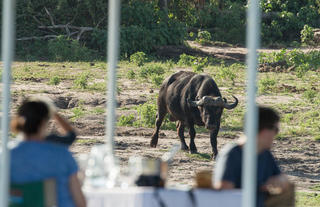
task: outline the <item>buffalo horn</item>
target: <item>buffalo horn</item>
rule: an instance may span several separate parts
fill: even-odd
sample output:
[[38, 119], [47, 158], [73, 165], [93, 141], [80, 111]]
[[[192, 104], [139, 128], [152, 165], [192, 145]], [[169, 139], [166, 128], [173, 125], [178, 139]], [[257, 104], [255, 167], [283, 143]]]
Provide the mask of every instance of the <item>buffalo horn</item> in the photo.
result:
[[223, 107], [224, 105], [224, 101], [220, 98], [222, 97], [217, 97], [215, 98], [207, 96], [203, 96], [200, 100], [196, 101], [191, 101], [191, 106], [218, 106]]
[[223, 107], [227, 109], [232, 109], [236, 107], [238, 103], [238, 99], [234, 96], [232, 95], [235, 100], [235, 102], [231, 104], [228, 104], [227, 100], [225, 98], [224, 101]]
[[202, 106], [204, 103], [204, 96], [203, 98], [197, 101], [191, 101], [189, 102], [191, 106], [195, 107], [200, 106]]

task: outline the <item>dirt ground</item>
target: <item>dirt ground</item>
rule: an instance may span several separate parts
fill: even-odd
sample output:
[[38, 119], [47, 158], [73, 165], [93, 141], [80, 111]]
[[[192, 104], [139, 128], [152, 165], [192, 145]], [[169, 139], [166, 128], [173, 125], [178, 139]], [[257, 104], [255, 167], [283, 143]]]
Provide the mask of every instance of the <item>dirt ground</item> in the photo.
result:
[[[320, 185], [320, 143], [312, 140], [304, 139], [288, 139], [284, 140], [275, 140], [274, 145], [273, 152], [283, 172], [289, 175], [290, 179], [295, 183], [298, 189], [302, 190], [309, 191], [311, 186]], [[149, 144], [153, 129], [149, 128], [123, 127], [117, 127], [115, 135], [115, 152], [121, 161], [121, 165], [126, 165], [130, 156], [160, 157], [175, 143], [179, 143], [176, 131], [162, 130], [161, 129], [157, 148], [150, 148]], [[106, 98], [104, 94], [100, 92], [84, 91], [82, 92], [71, 90], [71, 83], [65, 82], [57, 86], [49, 85], [40, 80], [32, 80], [27, 83], [14, 83], [12, 87], [14, 91], [43, 91], [54, 100], [60, 110], [66, 117], [70, 118], [72, 109], [79, 105], [79, 99], [84, 100], [83, 106], [89, 111], [98, 108], [104, 108], [106, 103]], [[192, 156], [185, 152], [179, 152], [175, 157], [169, 169], [169, 176], [167, 184], [170, 186], [185, 185], [192, 186], [194, 183], [194, 176], [197, 171], [202, 170], [212, 170], [216, 162], [202, 157], [203, 153], [212, 154], [208, 133], [197, 133], [195, 141], [200, 156]], [[76, 157], [84, 153], [88, 153], [93, 145], [104, 143], [105, 127], [105, 113], [97, 114], [89, 113], [73, 122], [79, 133], [79, 140], [71, 148]], [[142, 85], [138, 87], [132, 82], [122, 82], [122, 90], [118, 98], [118, 105], [117, 116], [131, 112], [130, 111], [120, 110], [120, 107], [128, 107], [141, 104], [147, 101], [148, 96], [158, 92], [146, 90]], [[218, 149], [230, 142], [234, 142], [241, 134], [240, 130], [238, 136], [226, 136], [218, 135]], [[269, 102], [277, 101], [279, 97], [263, 97], [259, 97], [259, 102], [265, 102], [264, 98]], [[236, 53], [233, 57], [242, 57], [245, 53], [245, 49], [237, 49], [241, 51]], [[13, 94], [13, 100], [15, 104], [20, 101], [22, 96]], [[245, 99], [244, 94], [235, 94], [240, 101]], [[188, 143], [188, 133], [185, 133], [186, 137], [186, 142]], [[223, 54], [227, 54], [225, 49]], [[230, 52], [236, 51], [236, 48]]]

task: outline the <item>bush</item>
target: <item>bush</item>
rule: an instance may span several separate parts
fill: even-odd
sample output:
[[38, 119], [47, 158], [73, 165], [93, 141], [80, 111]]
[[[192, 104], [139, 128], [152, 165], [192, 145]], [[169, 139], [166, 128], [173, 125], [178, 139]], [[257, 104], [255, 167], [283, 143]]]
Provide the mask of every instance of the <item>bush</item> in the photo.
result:
[[61, 80], [58, 76], [54, 76], [50, 78], [49, 83], [51, 85], [58, 85], [61, 81]]
[[197, 58], [193, 56], [185, 54], [181, 54], [178, 63], [179, 66], [192, 66], [194, 62]]
[[139, 25], [132, 25], [125, 27], [121, 30], [121, 38], [120, 47], [122, 55], [128, 55], [132, 54], [137, 51], [142, 51], [148, 53], [160, 46], [167, 45], [177, 45], [182, 44], [186, 34], [186, 28], [182, 23], [178, 22], [174, 19], [170, 19], [166, 22], [163, 20], [158, 21], [160, 22], [154, 24], [152, 29], [147, 26], [144, 27]]
[[146, 79], [152, 76], [153, 74], [158, 75], [163, 75], [165, 73], [165, 69], [159, 64], [149, 64], [147, 65], [146, 65], [140, 68], [139, 73], [139, 77]]
[[210, 43], [211, 41], [211, 37], [212, 39], [210, 32], [206, 31], [199, 31], [198, 34], [198, 36], [196, 40], [198, 42], [202, 45], [206, 45]]
[[88, 81], [90, 77], [90, 74], [88, 73], [82, 73], [80, 76], [75, 79], [74, 84], [76, 88], [85, 89], [89, 88], [88, 87]]
[[[123, 115], [118, 118], [118, 123], [117, 121], [118, 126], [129, 126], [144, 127], [148, 127], [153, 128], [155, 125], [157, 109], [157, 105], [155, 104], [150, 103], [146, 103], [141, 105], [140, 105], [135, 109], [137, 109], [138, 117], [134, 114], [127, 115]], [[169, 121], [168, 116], [168, 114], [164, 119], [162, 125], [161, 124], [161, 129], [174, 130], [176, 130], [176, 126], [174, 122]]]
[[231, 80], [233, 85], [235, 84], [236, 75], [234, 71], [233, 72], [234, 68], [234, 65], [233, 67], [231, 66], [232, 67], [227, 67], [223, 64], [222, 64], [219, 69], [218, 76], [219, 74], [220, 79], [227, 81], [227, 80]]
[[[186, 35], [186, 28], [185, 24], [179, 21], [173, 16], [168, 16], [166, 12], [158, 9], [157, 4], [152, 1], [145, 1], [135, 0], [123, 4], [121, 11], [120, 50], [121, 56], [126, 58], [138, 51], [148, 53], [156, 49], [157, 47], [165, 45], [178, 45], [183, 43]], [[90, 47], [95, 48], [99, 48], [100, 54], [105, 54], [107, 31], [102, 29], [96, 29], [92, 34], [90, 40]]]
[[265, 53], [261, 53], [260, 55], [259, 62], [262, 63], [271, 63], [280, 62], [287, 67], [294, 67], [298, 77], [302, 77], [307, 71], [312, 70], [317, 70], [320, 66], [320, 51], [316, 51], [316, 50], [306, 53], [305, 53], [300, 50], [295, 49], [289, 52], [288, 52], [284, 49], [279, 52], [274, 52], [269, 54]]
[[136, 75], [134, 71], [131, 69], [127, 72], [127, 78], [131, 80], [133, 80], [134, 79]]
[[212, 13], [214, 21], [214, 29], [211, 33], [213, 34], [213, 39], [219, 41], [225, 42], [233, 44], [245, 44], [246, 28], [246, 9], [245, 5], [241, 2], [227, 1], [225, 8], [221, 10], [214, 7]]
[[164, 76], [163, 75], [153, 74], [151, 76], [151, 80], [152, 84], [156, 87], [159, 87], [162, 83], [164, 79]]
[[276, 83], [276, 82], [274, 78], [266, 77], [264, 78], [262, 78], [259, 82], [259, 92], [261, 93], [265, 93], [272, 92], [273, 89]]
[[118, 124], [120, 126], [134, 126], [135, 119], [135, 115], [133, 114], [131, 114], [127, 116], [123, 115], [119, 117]]
[[140, 104], [137, 108], [137, 113], [138, 111], [139, 120], [136, 122], [140, 125], [138, 126], [150, 127], [154, 127], [155, 121], [156, 120], [157, 106], [154, 104], [146, 103], [141, 105]]
[[16, 56], [18, 59], [22, 59], [28, 61], [50, 60], [51, 60], [48, 49], [48, 42], [43, 40], [35, 40], [33, 41], [16, 41]]
[[48, 44], [48, 48], [49, 54], [52, 60], [59, 61], [87, 61], [93, 59], [93, 52], [89, 49], [84, 46], [80, 45], [80, 44], [77, 40], [69, 39], [68, 39], [63, 36], [59, 36], [55, 39], [50, 40]]
[[267, 18], [264, 18], [262, 24], [262, 39], [265, 44], [268, 44], [276, 42], [283, 42], [288, 43], [292, 41], [299, 41], [300, 32], [304, 27], [306, 25], [317, 28], [320, 26], [320, 23], [315, 20], [319, 18], [319, 2], [310, 0], [306, 1], [286, 1], [286, 2], [275, 0], [262, 0], [261, 3], [262, 11], [266, 14]]
[[[157, 105], [153, 103], [147, 103], [137, 106], [138, 118], [133, 124], [134, 126], [151, 127], [149, 128], [155, 127], [156, 116], [157, 112]], [[176, 127], [175, 122], [173, 122], [169, 121], [168, 115], [166, 115], [161, 126], [161, 129], [174, 130], [176, 130]]]
[[295, 69], [297, 77], [301, 78], [306, 74], [309, 69], [310, 71], [310, 67], [309, 63], [303, 63], [305, 64], [297, 65], [299, 66], [295, 68], [297, 69]]
[[204, 66], [205, 68], [208, 64], [208, 58], [190, 56], [190, 55], [183, 54], [181, 55], [180, 56], [180, 60], [179, 58], [178, 65], [181, 66], [192, 66], [194, 72], [198, 73], [199, 72], [203, 72]]
[[130, 62], [131, 62], [137, 65], [138, 66], [143, 66], [147, 59], [146, 56], [147, 55], [143, 52], [137, 52], [133, 54], [130, 57]]
[[303, 31], [302, 29], [300, 33], [301, 42], [306, 44], [309, 45], [314, 45], [314, 35], [313, 28], [307, 25], [304, 25]]
[[84, 106], [78, 106], [80, 107], [73, 108], [72, 111], [73, 114], [71, 118], [72, 121], [75, 121], [80, 118], [84, 116], [85, 115], [85, 111], [83, 107]]
[[303, 93], [303, 97], [310, 101], [314, 101], [313, 100], [317, 95], [318, 94], [316, 90], [310, 89], [307, 90]]
[[193, 72], [197, 73], [205, 71], [204, 70], [204, 66], [205, 68], [208, 64], [208, 59], [207, 57], [205, 58], [198, 57], [193, 63], [192, 68], [193, 68]]

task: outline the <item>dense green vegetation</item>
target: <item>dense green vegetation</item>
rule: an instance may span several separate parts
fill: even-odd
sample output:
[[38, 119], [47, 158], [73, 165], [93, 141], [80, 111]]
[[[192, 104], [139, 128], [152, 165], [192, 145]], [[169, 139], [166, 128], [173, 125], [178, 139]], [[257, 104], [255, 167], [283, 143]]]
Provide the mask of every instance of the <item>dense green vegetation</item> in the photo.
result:
[[260, 63], [266, 65], [271, 65], [276, 67], [280, 70], [286, 70], [290, 68], [290, 71], [295, 71], [298, 77], [301, 78], [304, 74], [310, 70], [315, 71], [320, 67], [320, 52], [316, 50], [312, 50], [308, 52], [304, 52], [298, 49], [294, 49], [290, 51], [285, 50], [287, 49], [283, 49], [279, 52], [265, 53], [260, 53]]
[[[184, 40], [195, 40], [202, 44], [207, 44], [211, 41], [220, 41], [244, 46], [245, 40], [246, 17], [247, 1], [243, 0], [206, 0], [204, 5], [199, 5], [196, 1], [174, 0], [168, 1], [168, 7], [161, 5], [162, 0], [123, 0], [121, 11], [121, 54], [123, 58], [129, 58], [131, 54], [140, 51], [147, 53], [155, 51], [159, 46], [183, 44]], [[17, 1], [17, 56], [22, 59], [31, 60], [80, 61], [99, 59], [105, 59], [106, 48], [108, 5], [108, 0], [85, 0], [81, 1], [71, 0], [44, 0], [38, 1], [29, 0], [25, 1]], [[286, 45], [297, 46], [304, 44], [314, 45], [318, 42], [313, 37], [313, 28], [320, 28], [319, 16], [319, 1], [315, 0], [294, 1], [284, 0], [261, 0], [262, 20], [262, 42], [264, 46], [282, 46]]]
[[[39, 59], [61, 61], [77, 61], [91, 59], [100, 59], [104, 57], [106, 52], [107, 24], [107, 13], [108, 9], [107, 0], [97, 0], [93, 1], [89, 0], [81, 1], [66, 0], [34, 1], [17, 1], [17, 35], [18, 39], [17, 48], [17, 56], [30, 60]], [[139, 50], [145, 52], [149, 52], [162, 45], [173, 45], [182, 44], [185, 36], [186, 27], [184, 23], [179, 21], [174, 17], [168, 16], [166, 12], [158, 8], [156, 3], [152, 1], [145, 2], [137, 0], [135, 1], [123, 1], [121, 13], [121, 40], [120, 45], [121, 51], [121, 55], [125, 57]]]

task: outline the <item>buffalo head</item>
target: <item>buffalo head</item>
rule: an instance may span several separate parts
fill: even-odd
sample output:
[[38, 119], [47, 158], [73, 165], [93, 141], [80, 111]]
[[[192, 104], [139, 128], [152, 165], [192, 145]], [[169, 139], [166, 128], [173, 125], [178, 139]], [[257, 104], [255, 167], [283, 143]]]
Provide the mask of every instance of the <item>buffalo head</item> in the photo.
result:
[[220, 97], [204, 96], [199, 100], [193, 101], [189, 101], [190, 106], [194, 107], [198, 107], [201, 117], [202, 121], [205, 125], [205, 126], [208, 130], [214, 129], [219, 126], [221, 116], [224, 108], [228, 109], [232, 109], [236, 107], [238, 103], [238, 99], [234, 96], [233, 97], [235, 100], [235, 102], [230, 104], [227, 101], [227, 99]]

